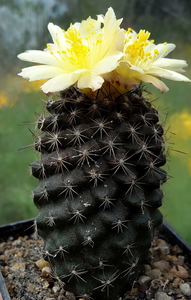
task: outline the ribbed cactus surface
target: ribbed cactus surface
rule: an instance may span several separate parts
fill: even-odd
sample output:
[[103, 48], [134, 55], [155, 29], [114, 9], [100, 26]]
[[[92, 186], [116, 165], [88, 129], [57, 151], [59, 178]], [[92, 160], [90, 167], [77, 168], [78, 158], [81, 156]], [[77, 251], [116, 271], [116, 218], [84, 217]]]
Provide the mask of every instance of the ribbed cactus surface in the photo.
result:
[[150, 262], [150, 249], [155, 227], [161, 223], [162, 217], [158, 209], [162, 203], [163, 194], [160, 187], [167, 177], [166, 172], [160, 168], [166, 161], [164, 150], [163, 128], [159, 123], [158, 113], [142, 95], [142, 86], [137, 86], [126, 93], [113, 96], [112, 92], [107, 92], [104, 88], [89, 96], [74, 87], [61, 92], [59, 98], [55, 99], [50, 97], [46, 105], [49, 115], [40, 117], [38, 121], [38, 129], [43, 132], [34, 141], [36, 150], [42, 153], [41, 159], [31, 164], [32, 174], [39, 179], [39, 184], [34, 193], [34, 202], [40, 211], [36, 221], [39, 235], [44, 239], [44, 255], [51, 263], [53, 270], [53, 276], [63, 283], [65, 289], [85, 298], [99, 300], [106, 299], [117, 300], [138, 277], [144, 270], [144, 264]]

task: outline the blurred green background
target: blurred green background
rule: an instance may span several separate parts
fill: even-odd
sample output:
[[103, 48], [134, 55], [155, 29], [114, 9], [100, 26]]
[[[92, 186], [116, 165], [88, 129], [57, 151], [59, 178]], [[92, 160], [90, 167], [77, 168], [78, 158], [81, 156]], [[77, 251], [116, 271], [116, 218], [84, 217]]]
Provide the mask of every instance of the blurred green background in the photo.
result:
[[[175, 43], [177, 47], [169, 57], [187, 60], [188, 66], [185, 74], [191, 79], [191, 0], [146, 0], [117, 0], [110, 1], [70, 0], [0, 0], [0, 62], [1, 66], [0, 71], [0, 163], [0, 224], [4, 224], [33, 217], [38, 213], [30, 198], [30, 196], [38, 181], [29, 175], [29, 164], [38, 158], [32, 147], [18, 151], [16, 150], [34, 142], [28, 129], [34, 130], [37, 115], [44, 112], [44, 102], [46, 98], [39, 90], [40, 82], [29, 83], [17, 75], [21, 68], [26, 67], [26, 63], [20, 62], [16, 55], [28, 49], [44, 49], [46, 44], [52, 41], [47, 29], [47, 23], [52, 22], [67, 30], [69, 24], [86, 18], [90, 15], [95, 18], [97, 14], [105, 14], [108, 7], [112, 6], [118, 18], [124, 18], [122, 26], [126, 28], [130, 27], [137, 31], [144, 28], [152, 33], [151, 37], [156, 43], [167, 42]], [[166, 219], [185, 239], [191, 243], [191, 142], [191, 84], [166, 81], [170, 91], [163, 95], [149, 85], [148, 89], [152, 94], [150, 99], [156, 99], [155, 106], [159, 109], [161, 120], [165, 125], [167, 140], [167, 148], [170, 148], [166, 169], [172, 177], [163, 187], [165, 195], [162, 211]], [[26, 125], [20, 125], [24, 122], [32, 122]]]

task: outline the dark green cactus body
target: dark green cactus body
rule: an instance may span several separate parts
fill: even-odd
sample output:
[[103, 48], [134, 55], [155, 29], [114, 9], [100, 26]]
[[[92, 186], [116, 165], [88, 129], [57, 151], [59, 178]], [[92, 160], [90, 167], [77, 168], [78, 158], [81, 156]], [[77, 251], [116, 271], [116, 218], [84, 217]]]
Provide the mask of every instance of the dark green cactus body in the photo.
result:
[[167, 161], [164, 152], [163, 128], [158, 122], [158, 112], [142, 96], [141, 87], [136, 87], [132, 91], [114, 98], [110, 95], [106, 95], [104, 90], [98, 92], [94, 98], [85, 95], [73, 87], [60, 93], [60, 99], [48, 101], [46, 107], [51, 115], [38, 119], [38, 128], [46, 133], [35, 140], [35, 148], [42, 153], [42, 158], [32, 164], [32, 174], [39, 179], [39, 184], [34, 193], [34, 202], [38, 208], [37, 226], [39, 235], [43, 237], [45, 258], [49, 260], [53, 268], [55, 276], [60, 278], [66, 289], [73, 292], [78, 296], [91, 297], [95, 299], [110, 299], [117, 300], [138, 277], [144, 270], [144, 264], [150, 262], [150, 249], [155, 227], [161, 223], [162, 217], [158, 209], [162, 203], [163, 194], [160, 188], [161, 184], [166, 181], [167, 175], [165, 171], [160, 168]]

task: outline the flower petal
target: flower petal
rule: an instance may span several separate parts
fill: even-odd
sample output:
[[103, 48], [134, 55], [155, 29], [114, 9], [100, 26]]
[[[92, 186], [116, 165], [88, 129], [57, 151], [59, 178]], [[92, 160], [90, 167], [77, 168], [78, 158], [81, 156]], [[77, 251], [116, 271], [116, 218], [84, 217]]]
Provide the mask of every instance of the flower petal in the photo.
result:
[[184, 72], [183, 68], [188, 66], [185, 60], [173, 59], [165, 58], [161, 58], [159, 59], [153, 63], [153, 66], [156, 66], [167, 69], [170, 68], [170, 69], [175, 71]]
[[28, 51], [27, 51], [18, 55], [18, 58], [24, 61], [26, 61], [31, 62], [44, 64], [49, 65], [55, 65], [59, 66], [60, 62], [54, 56], [48, 52], [37, 50], [30, 50]]
[[88, 72], [87, 72], [80, 76], [80, 77], [78, 81], [77, 86], [79, 89], [83, 89], [88, 88], [92, 89], [92, 91], [94, 91], [100, 88], [101, 88], [102, 85], [104, 81], [103, 77], [98, 75], [94, 75]]
[[167, 43], [163, 43], [161, 44], [155, 45], [155, 48], [154, 49], [158, 50], [159, 54], [157, 58], [158, 59], [160, 57], [164, 57], [174, 50], [176, 46], [174, 45], [176, 44], [169, 43], [165, 44]]
[[54, 23], [49, 23], [48, 25], [48, 29], [50, 33], [54, 43], [59, 49], [64, 49], [68, 47], [68, 45], [64, 34], [62, 30], [59, 26], [52, 24]]
[[160, 68], [154, 67], [156, 68], [152, 67], [149, 71], [149, 74], [155, 76], [165, 78], [170, 80], [179, 81], [185, 81], [190, 82], [190, 79], [183, 75], [174, 71]]
[[127, 63], [127, 66], [129, 66], [129, 69], [133, 71], [135, 71], [139, 73], [144, 74], [144, 70], [134, 65], [131, 65]]
[[112, 52], [116, 47], [116, 46], [120, 48], [117, 48], [123, 50], [124, 36], [125, 38], [124, 30], [120, 29], [119, 28], [120, 25], [122, 21], [122, 19], [116, 20], [116, 17], [114, 12], [112, 8], [110, 7], [107, 12], [105, 16], [104, 23], [103, 41], [104, 41], [103, 47], [102, 51], [109, 52], [107, 51]]
[[110, 72], [115, 69], [118, 65], [118, 61], [123, 55], [123, 53], [119, 52], [113, 55], [104, 57], [102, 60], [101, 60], [93, 67], [92, 72], [94, 74], [102, 74]]
[[137, 76], [137, 80], [138, 78], [140, 82], [150, 83], [154, 85], [155, 87], [161, 91], [161, 93], [165, 93], [169, 90], [167, 86], [162, 81], [157, 78], [157, 77], [145, 74], [143, 75]]
[[63, 69], [57, 67], [51, 66], [43, 65], [41, 66], [33, 66], [26, 68], [22, 69], [22, 72], [18, 74], [24, 78], [29, 79], [29, 81], [33, 81], [37, 80], [46, 79], [62, 74], [63, 74]]
[[44, 93], [52, 92], [56, 92], [61, 91], [76, 83], [80, 75], [79, 74], [69, 73], [67, 74], [61, 74], [54, 77], [49, 80], [44, 84], [42, 85], [41, 89], [42, 89]]

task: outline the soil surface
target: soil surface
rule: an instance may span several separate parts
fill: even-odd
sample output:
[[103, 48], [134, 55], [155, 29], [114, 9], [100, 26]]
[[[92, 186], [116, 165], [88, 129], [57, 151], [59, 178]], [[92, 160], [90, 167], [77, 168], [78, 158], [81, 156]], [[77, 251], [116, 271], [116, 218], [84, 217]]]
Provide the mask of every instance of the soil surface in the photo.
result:
[[[77, 297], [75, 295], [64, 290], [64, 288], [56, 278], [52, 278], [49, 263], [42, 258], [43, 241], [32, 235], [30, 236], [20, 237], [14, 240], [10, 239], [9, 241], [0, 243], [0, 269], [3, 276], [11, 299], [16, 300], [73, 300], [77, 299], [90, 300]], [[164, 240], [156, 236], [152, 245], [152, 259], [151, 264], [145, 266], [145, 275], [140, 277], [134, 284], [133, 288], [124, 295], [120, 300], [191, 300], [191, 267], [181, 248], [177, 245], [173, 246], [169, 244]], [[3, 300], [0, 294], [0, 299]]]

